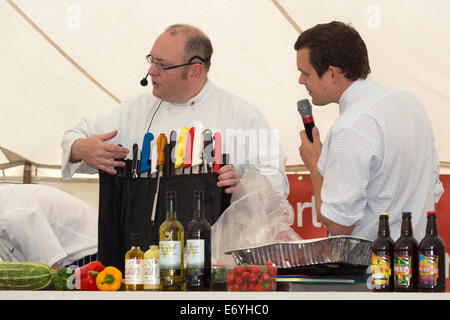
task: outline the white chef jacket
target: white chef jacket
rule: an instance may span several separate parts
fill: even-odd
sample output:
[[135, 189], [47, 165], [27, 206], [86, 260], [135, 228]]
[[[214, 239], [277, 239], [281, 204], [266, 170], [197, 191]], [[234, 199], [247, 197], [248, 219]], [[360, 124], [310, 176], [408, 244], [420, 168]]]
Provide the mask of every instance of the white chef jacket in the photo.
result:
[[420, 101], [410, 93], [382, 86], [369, 77], [364, 80], [357, 80], [341, 95], [339, 102], [340, 116], [333, 125], [324, 142], [318, 164], [318, 168], [324, 179], [321, 191], [322, 204], [321, 213], [327, 218], [339, 224], [347, 226], [355, 225], [352, 235], [374, 240], [377, 236], [379, 212], [389, 212], [391, 238], [395, 241], [400, 235], [402, 211], [411, 211], [414, 236], [419, 241], [424, 237], [426, 224], [426, 211], [434, 209], [434, 203], [438, 201], [443, 191], [442, 184], [439, 180], [439, 160], [434, 144], [434, 137], [430, 122]]
[[18, 262], [28, 261], [44, 263], [50, 265], [57, 263], [60, 267], [71, 263], [86, 256], [97, 253], [98, 214], [95, 210], [82, 201], [62, 191], [46, 185], [24, 184], [0, 184], [0, 260]]
[[263, 116], [258, 110], [243, 100], [215, 86], [208, 80], [198, 95], [183, 104], [164, 102], [158, 107], [161, 100], [154, 97], [150, 94], [145, 94], [124, 102], [109, 114], [100, 116], [93, 121], [85, 119], [80, 122], [76, 127], [65, 132], [62, 139], [62, 173], [63, 179], [70, 179], [75, 172], [92, 173], [98, 173], [97, 169], [91, 167], [83, 161], [76, 163], [69, 162], [72, 143], [78, 139], [103, 134], [118, 129], [118, 135], [108, 142], [114, 144], [120, 144], [130, 150], [129, 158], [132, 157], [132, 145], [137, 142], [141, 151], [143, 138], [148, 129], [152, 132], [156, 141], [160, 133], [164, 133], [169, 141], [171, 131], [175, 129], [179, 132], [182, 127], [192, 127], [200, 124], [214, 132], [219, 131], [222, 135], [223, 153], [230, 153], [230, 163], [234, 166], [241, 177], [247, 169], [253, 168], [259, 170], [261, 174], [266, 176], [279, 191], [287, 197], [289, 190], [289, 184], [284, 170], [286, 159], [285, 154], [279, 142], [278, 130], [272, 130]]

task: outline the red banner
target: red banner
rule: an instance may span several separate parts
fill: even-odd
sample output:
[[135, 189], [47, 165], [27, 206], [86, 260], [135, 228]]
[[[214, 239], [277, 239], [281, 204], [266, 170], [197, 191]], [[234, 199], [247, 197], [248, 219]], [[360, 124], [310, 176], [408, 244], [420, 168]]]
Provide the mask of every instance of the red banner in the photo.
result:
[[[290, 192], [288, 200], [294, 209], [295, 217], [292, 227], [303, 239], [309, 239], [326, 237], [326, 229], [318, 220], [315, 208], [315, 204], [310, 176], [309, 174], [289, 174], [288, 178], [290, 186]], [[446, 291], [450, 293], [449, 263], [450, 247], [446, 244], [450, 243], [450, 192], [444, 192], [436, 206], [439, 235], [444, 241], [446, 245]], [[450, 175], [441, 175], [440, 180], [443, 184], [445, 190], [450, 190]], [[419, 243], [422, 239], [416, 239]]]

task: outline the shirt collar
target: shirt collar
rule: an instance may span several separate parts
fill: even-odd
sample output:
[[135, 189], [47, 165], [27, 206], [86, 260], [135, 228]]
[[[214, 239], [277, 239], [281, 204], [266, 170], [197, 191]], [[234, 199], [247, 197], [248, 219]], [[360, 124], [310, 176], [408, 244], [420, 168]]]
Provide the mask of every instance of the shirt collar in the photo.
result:
[[176, 110], [182, 110], [184, 111], [189, 110], [194, 111], [196, 106], [203, 100], [206, 95], [206, 94], [211, 86], [211, 84], [209, 80], [207, 80], [204, 85], [203, 87], [198, 94], [190, 99], [184, 103], [171, 103], [170, 102], [169, 109]]
[[355, 81], [344, 91], [339, 100], [339, 112], [340, 114], [344, 113], [347, 109], [352, 103], [356, 97], [360, 96], [363, 91], [366, 90], [367, 87], [373, 83], [373, 79], [369, 76], [368, 75], [366, 79], [359, 79]]

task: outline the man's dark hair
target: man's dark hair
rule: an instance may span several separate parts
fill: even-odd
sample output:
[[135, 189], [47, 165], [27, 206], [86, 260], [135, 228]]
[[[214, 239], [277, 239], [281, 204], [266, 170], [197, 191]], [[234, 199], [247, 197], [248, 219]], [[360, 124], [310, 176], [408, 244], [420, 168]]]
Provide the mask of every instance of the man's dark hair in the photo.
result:
[[319, 24], [301, 33], [298, 38], [294, 46], [297, 51], [303, 48], [308, 48], [310, 62], [320, 77], [328, 70], [329, 66], [333, 66], [341, 68], [345, 76], [350, 80], [365, 79], [371, 71], [369, 65], [367, 47], [357, 31], [353, 27], [342, 22], [333, 21], [325, 24]]
[[185, 59], [187, 61], [194, 56], [200, 56], [203, 60], [206, 72], [208, 72], [211, 64], [211, 57], [213, 53], [212, 45], [210, 40], [202, 31], [197, 28], [187, 24], [174, 24], [176, 25], [169, 26], [166, 30], [170, 35], [174, 36], [180, 33], [186, 35], [186, 41], [184, 51]]

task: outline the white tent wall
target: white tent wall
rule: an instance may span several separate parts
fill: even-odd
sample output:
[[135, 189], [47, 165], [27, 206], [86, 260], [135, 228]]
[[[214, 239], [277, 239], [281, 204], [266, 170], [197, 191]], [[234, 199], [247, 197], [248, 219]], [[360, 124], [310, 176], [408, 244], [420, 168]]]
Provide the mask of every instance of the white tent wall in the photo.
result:
[[[299, 136], [302, 124], [296, 109], [296, 100], [308, 97], [306, 90], [298, 84], [299, 73], [296, 67], [296, 55], [293, 46], [298, 34], [294, 24], [304, 30], [317, 24], [337, 20], [352, 24], [360, 33], [368, 47], [373, 78], [385, 84], [411, 91], [424, 103], [434, 129], [438, 153], [441, 161], [450, 162], [449, 126], [450, 50], [450, 2], [446, 0], [340, 0], [219, 0], [175, 0], [165, 1], [143, 0], [126, 1], [112, 0], [1, 0], [0, 5], [0, 99], [0, 145], [35, 162], [50, 164], [61, 164], [60, 140], [63, 132], [85, 118], [92, 118], [110, 112], [121, 101], [151, 90], [138, 84], [149, 68], [145, 59], [156, 37], [168, 26], [175, 23], [189, 23], [199, 27], [211, 38], [214, 50], [209, 78], [219, 86], [247, 100], [261, 110], [273, 128], [279, 131], [280, 141], [288, 156], [287, 165], [302, 164], [298, 154]], [[323, 139], [338, 115], [338, 107], [334, 106], [314, 107], [314, 118]], [[99, 193], [93, 187], [95, 194], [87, 201], [94, 204]], [[75, 186], [70, 188], [70, 193], [77, 193]]]

